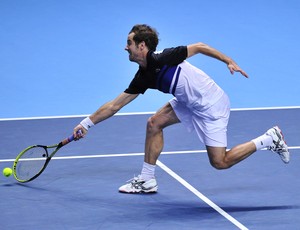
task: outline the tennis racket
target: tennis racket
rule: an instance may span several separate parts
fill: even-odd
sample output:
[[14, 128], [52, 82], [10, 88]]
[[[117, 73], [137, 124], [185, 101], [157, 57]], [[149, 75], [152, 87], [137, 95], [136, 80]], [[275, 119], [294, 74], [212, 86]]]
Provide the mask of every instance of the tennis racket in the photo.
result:
[[[13, 165], [13, 173], [16, 180], [22, 183], [31, 181], [35, 179], [45, 170], [51, 159], [56, 153], [59, 149], [66, 145], [74, 140], [74, 135], [71, 136], [63, 140], [59, 143], [51, 146], [37, 145], [30, 146], [23, 150], [16, 158]], [[55, 150], [51, 153], [49, 153], [50, 148]]]

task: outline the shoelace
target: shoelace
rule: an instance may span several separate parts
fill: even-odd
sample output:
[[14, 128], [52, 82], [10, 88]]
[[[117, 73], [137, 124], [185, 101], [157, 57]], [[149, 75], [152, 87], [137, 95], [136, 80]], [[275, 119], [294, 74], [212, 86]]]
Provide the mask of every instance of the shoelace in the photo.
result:
[[287, 150], [284, 146], [283, 148], [283, 145], [279, 145], [281, 146], [277, 146], [273, 148], [269, 147], [271, 148], [268, 148], [274, 152], [280, 153], [287, 152]]
[[135, 176], [134, 174], [134, 177], [126, 181], [126, 183], [130, 182], [133, 183], [139, 181], [137, 180], [141, 180], [140, 175], [139, 176]]

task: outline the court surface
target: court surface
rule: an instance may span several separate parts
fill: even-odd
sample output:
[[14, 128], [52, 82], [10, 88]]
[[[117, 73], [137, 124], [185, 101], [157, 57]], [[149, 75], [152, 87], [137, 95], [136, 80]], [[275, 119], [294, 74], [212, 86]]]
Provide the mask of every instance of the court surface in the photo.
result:
[[[231, 76], [224, 64], [200, 54], [188, 60], [202, 69], [218, 83], [230, 97], [232, 108], [257, 108], [300, 105], [298, 72], [299, 64], [300, 34], [300, 0], [253, 1], [166, 1], [141, 1], [137, 4], [119, 0], [108, 1], [90, 0], [14, 1], [0, 1], [0, 73], [1, 89], [0, 130], [1, 140], [0, 169], [11, 166], [16, 155], [29, 145], [38, 144], [51, 145], [70, 135], [74, 127], [85, 116], [68, 116], [74, 114], [86, 114], [94, 112], [101, 104], [114, 98], [126, 89], [137, 70], [137, 64], [128, 62], [128, 54], [124, 50], [128, 33], [134, 24], [146, 23], [156, 28], [160, 34], [159, 50], [174, 46], [203, 42], [229, 55], [250, 75], [249, 80], [238, 74]], [[159, 160], [156, 172], [159, 188], [158, 194], [149, 195], [131, 195], [118, 193], [118, 188], [135, 175], [139, 175], [142, 165], [146, 122], [151, 113], [120, 114], [94, 127], [83, 140], [69, 144], [59, 151], [46, 170], [38, 179], [26, 184], [17, 183], [13, 178], [0, 177], [1, 204], [0, 229], [146, 229], [164, 230], [191, 229], [300, 229], [299, 147], [300, 143], [299, 119], [300, 107], [292, 108], [233, 110], [228, 131], [228, 148], [258, 136], [274, 125], [280, 125], [291, 148], [291, 162], [287, 165], [283, 164], [278, 156], [268, 151], [259, 151], [244, 161], [228, 170], [218, 171], [210, 166], [206, 152], [194, 133], [189, 133], [179, 124], [165, 129], [165, 149]], [[156, 91], [150, 91], [121, 110], [121, 113], [154, 111], [171, 98]], [[44, 116], [39, 118], [20, 119], [20, 117], [31, 117]], [[66, 115], [66, 117], [43, 117]]]
[[[299, 140], [300, 135], [299, 126], [300, 108], [280, 108], [282, 109], [232, 110], [228, 133], [228, 148], [258, 136], [274, 125], [279, 125], [283, 131], [287, 142], [291, 149], [291, 162], [286, 166], [276, 154], [265, 150], [257, 152], [244, 161], [228, 170], [218, 171], [210, 166], [206, 152], [194, 133], [188, 133], [180, 123], [165, 129], [165, 147], [157, 165], [156, 175], [159, 185], [158, 193], [132, 195], [119, 193], [118, 188], [133, 176], [139, 174], [142, 166], [145, 125], [150, 114], [119, 114], [91, 129], [88, 135], [82, 140], [70, 144], [61, 149], [43, 174], [34, 181], [24, 184], [16, 182], [13, 177], [7, 178], [1, 176], [0, 185], [1, 195], [0, 216], [0, 229], [174, 229], [271, 229], [300, 229], [300, 202], [299, 163], [300, 159]], [[30, 145], [37, 144], [53, 144], [68, 136], [83, 117], [73, 117], [22, 119], [4, 119], [0, 120], [1, 147], [0, 168], [12, 167], [12, 161], [21, 150]]]

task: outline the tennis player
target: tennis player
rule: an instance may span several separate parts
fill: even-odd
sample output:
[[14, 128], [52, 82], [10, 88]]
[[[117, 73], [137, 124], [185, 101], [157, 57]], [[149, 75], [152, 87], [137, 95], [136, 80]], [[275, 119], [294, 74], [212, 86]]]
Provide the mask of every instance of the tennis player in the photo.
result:
[[[211, 165], [217, 169], [227, 169], [248, 157], [256, 151], [266, 147], [279, 155], [284, 163], [288, 163], [290, 158], [288, 148], [284, 140], [281, 130], [276, 126], [270, 129], [264, 134], [252, 140], [236, 146], [227, 151], [227, 128], [230, 112], [230, 103], [227, 95], [208, 75], [198, 68], [190, 64], [186, 59], [197, 54], [203, 54], [209, 56], [225, 63], [231, 73], [238, 72], [248, 79], [247, 74], [229, 57], [217, 50], [203, 43], [194, 44], [165, 49], [161, 52], [155, 52], [158, 44], [158, 32], [153, 28], [144, 24], [134, 25], [129, 33], [125, 49], [129, 55], [129, 60], [138, 64], [139, 68], [127, 89], [113, 100], [104, 104], [95, 112], [74, 128], [74, 134], [78, 140], [86, 135], [89, 128], [113, 115], [148, 89], [156, 89], [165, 93], [173, 94], [174, 98], [160, 109], [148, 120], [146, 134], [144, 163], [140, 174], [118, 189], [121, 192], [127, 193], [156, 192], [158, 187], [155, 177], [155, 168], [156, 162], [163, 148], [163, 128], [180, 122], [190, 131], [195, 130], [200, 140], [205, 144]], [[82, 130], [82, 134], [77, 134], [78, 130]]]

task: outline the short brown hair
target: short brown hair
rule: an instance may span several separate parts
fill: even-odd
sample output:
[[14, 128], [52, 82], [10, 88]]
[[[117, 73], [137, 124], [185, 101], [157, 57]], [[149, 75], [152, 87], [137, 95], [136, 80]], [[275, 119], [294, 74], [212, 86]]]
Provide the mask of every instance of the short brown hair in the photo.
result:
[[158, 32], [153, 28], [145, 24], [137, 24], [136, 26], [135, 24], [129, 33], [129, 34], [133, 32], [135, 34], [133, 38], [133, 39], [137, 45], [138, 44], [143, 41], [144, 41], [149, 50], [151, 50], [155, 51], [158, 44], [159, 39], [158, 38]]

